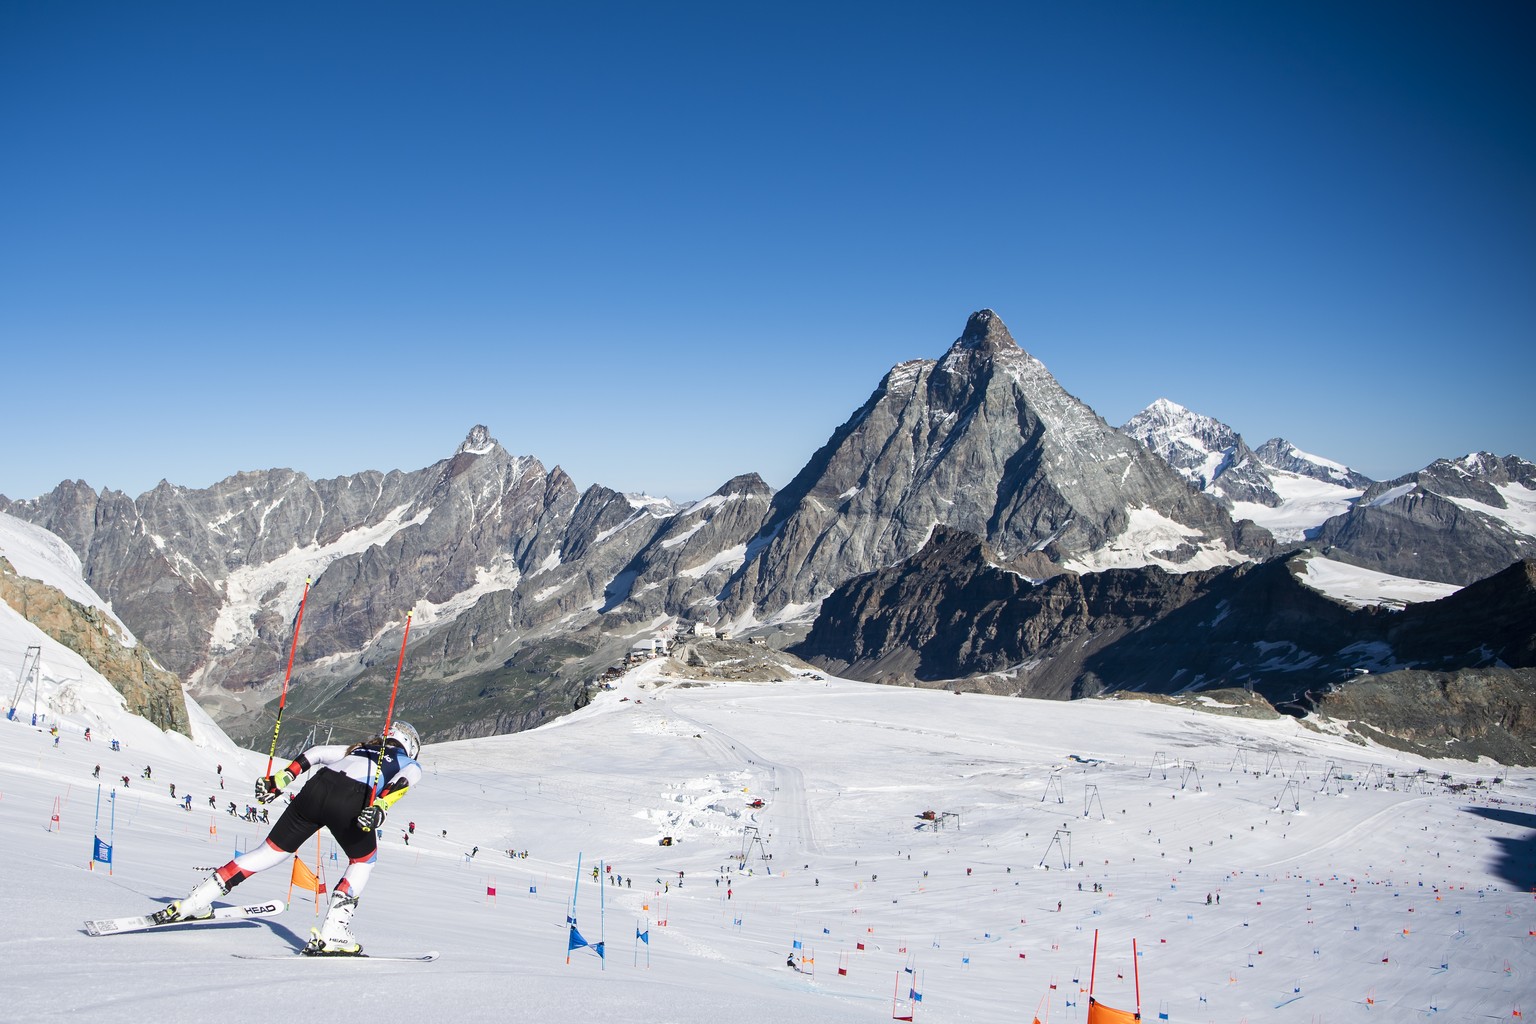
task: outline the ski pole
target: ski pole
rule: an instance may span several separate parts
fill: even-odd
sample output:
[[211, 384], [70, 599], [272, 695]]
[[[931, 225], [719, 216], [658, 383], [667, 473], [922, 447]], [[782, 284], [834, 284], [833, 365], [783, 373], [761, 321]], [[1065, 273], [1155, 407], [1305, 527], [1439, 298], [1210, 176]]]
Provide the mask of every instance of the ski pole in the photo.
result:
[[[393, 681], [390, 699], [387, 710], [384, 729], [380, 736], [380, 745], [376, 767], [379, 774], [379, 781], [382, 781], [384, 750], [392, 721], [403, 663], [413, 612], [409, 610], [406, 615], [404, 632]], [[375, 800], [378, 784], [370, 778], [370, 790], [367, 806], [372, 806]]]
[[289, 659], [288, 661], [270, 748], [268, 766], [265, 774], [270, 777], [278, 742], [278, 738], [296, 651], [297, 642], [308, 591], [311, 582], [310, 578], [306, 577], [303, 594], [295, 621]]

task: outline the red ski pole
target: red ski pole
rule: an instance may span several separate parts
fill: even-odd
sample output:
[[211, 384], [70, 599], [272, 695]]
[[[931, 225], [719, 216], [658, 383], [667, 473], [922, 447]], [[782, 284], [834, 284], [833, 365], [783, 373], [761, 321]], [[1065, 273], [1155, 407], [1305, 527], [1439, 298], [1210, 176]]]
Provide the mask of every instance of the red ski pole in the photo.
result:
[[[381, 743], [377, 765], [381, 778], [383, 769], [382, 765], [384, 750], [392, 720], [405, 653], [413, 612], [407, 612], [404, 633], [395, 671], [390, 700], [388, 706], [384, 728], [381, 734]], [[373, 783], [370, 787], [368, 807], [374, 803], [377, 785]]]
[[290, 652], [282, 690], [269, 753], [269, 760], [265, 775], [272, 776], [272, 767], [278, 742], [278, 738], [296, 651], [297, 642], [308, 592], [311, 582], [310, 578], [306, 577], [303, 593], [295, 622]]

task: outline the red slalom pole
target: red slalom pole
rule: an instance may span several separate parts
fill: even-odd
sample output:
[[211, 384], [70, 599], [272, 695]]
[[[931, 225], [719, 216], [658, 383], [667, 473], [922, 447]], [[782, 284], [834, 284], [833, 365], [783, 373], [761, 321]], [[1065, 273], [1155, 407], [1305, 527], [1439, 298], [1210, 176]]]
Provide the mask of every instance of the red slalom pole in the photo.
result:
[[272, 741], [269, 751], [269, 760], [266, 772], [267, 777], [272, 774], [272, 767], [278, 742], [278, 737], [296, 652], [296, 648], [308, 591], [312, 580], [307, 576], [295, 623], [290, 652], [277, 714]]
[[1139, 989], [1139, 962], [1136, 939], [1133, 936], [1133, 974], [1135, 990], [1136, 1006], [1136, 1011], [1138, 1019], [1140, 1018], [1141, 1008]]
[[[407, 612], [405, 623], [405, 627], [395, 673], [383, 731], [380, 735], [381, 743], [377, 767], [381, 775], [384, 748], [392, 722], [398, 689], [413, 612]], [[372, 806], [375, 799], [376, 785], [370, 785], [370, 793], [367, 806]]]
[[1094, 981], [1096, 969], [1096, 958], [1098, 938], [1098, 930], [1095, 928], [1092, 952], [1089, 994], [1091, 1000], [1094, 990]]

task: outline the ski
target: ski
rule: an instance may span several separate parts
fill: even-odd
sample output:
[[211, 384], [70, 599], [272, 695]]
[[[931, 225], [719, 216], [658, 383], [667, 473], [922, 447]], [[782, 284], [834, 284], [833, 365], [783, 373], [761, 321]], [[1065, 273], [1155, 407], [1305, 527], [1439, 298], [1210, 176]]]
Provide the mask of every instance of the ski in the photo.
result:
[[85, 929], [88, 935], [99, 936], [161, 928], [222, 923], [277, 915], [285, 910], [284, 901], [270, 901], [262, 903], [239, 906], [215, 906], [210, 915], [185, 921], [158, 922], [150, 915], [92, 920], [85, 921]]
[[416, 954], [390, 955], [380, 955], [365, 953], [349, 953], [307, 954], [300, 951], [286, 953], [274, 954], [257, 954], [235, 953], [231, 955], [239, 959], [272, 961], [313, 960], [370, 960], [378, 962], [429, 962], [439, 958], [438, 950]]

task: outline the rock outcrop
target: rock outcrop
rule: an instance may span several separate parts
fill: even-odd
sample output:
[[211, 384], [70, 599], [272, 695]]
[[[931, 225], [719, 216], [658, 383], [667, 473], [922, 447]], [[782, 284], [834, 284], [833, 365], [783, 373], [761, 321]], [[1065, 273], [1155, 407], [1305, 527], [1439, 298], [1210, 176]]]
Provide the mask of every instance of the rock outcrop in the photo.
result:
[[146, 647], [124, 636], [114, 620], [98, 608], [78, 603], [50, 585], [19, 575], [8, 560], [0, 556], [0, 599], [53, 639], [82, 657], [90, 667], [106, 679], [125, 698], [125, 708], [162, 728], [190, 736], [190, 726], [181, 681], [156, 663]]
[[1446, 757], [1472, 761], [1485, 756], [1506, 765], [1536, 766], [1536, 668], [1504, 669], [1486, 668], [1439, 672], [1408, 670], [1358, 679], [1319, 696], [1312, 707], [1319, 716], [1340, 721], [1354, 734], [1429, 757]]

